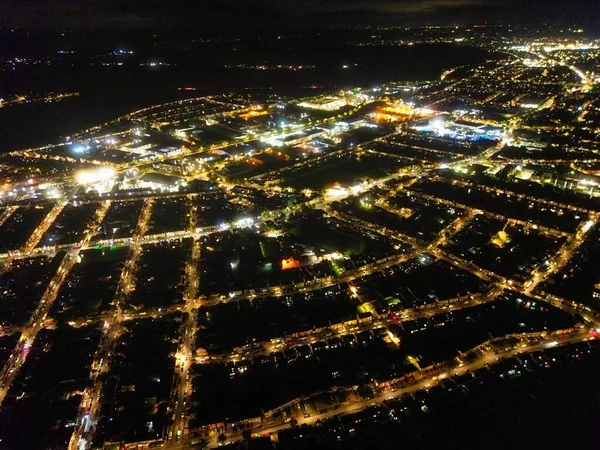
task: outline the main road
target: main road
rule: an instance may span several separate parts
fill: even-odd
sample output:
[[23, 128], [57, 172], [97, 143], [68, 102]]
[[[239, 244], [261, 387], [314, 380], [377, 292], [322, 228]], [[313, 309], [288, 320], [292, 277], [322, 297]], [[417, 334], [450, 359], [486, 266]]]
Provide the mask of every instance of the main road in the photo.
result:
[[[385, 402], [417, 391], [429, 389], [445, 379], [476, 371], [504, 360], [517, 356], [559, 346], [569, 345], [595, 339], [587, 330], [583, 329], [572, 334], [559, 335], [551, 334], [546, 338], [541, 338], [535, 343], [518, 342], [515, 346], [502, 350], [489, 351], [474, 361], [449, 370], [441, 367], [437, 370], [429, 371], [428, 375], [398, 389], [383, 392], [370, 399], [351, 402], [336, 409], [307, 417], [297, 419], [297, 425], [312, 425], [319, 421], [339, 415], [351, 414], [372, 406], [379, 405]], [[278, 423], [262, 428], [255, 428], [251, 432], [262, 434], [272, 434], [290, 427], [288, 423]], [[227, 441], [237, 441], [242, 439], [242, 432], [237, 432], [227, 435]], [[216, 435], [208, 440], [208, 448], [219, 447]], [[197, 448], [193, 445], [182, 445], [178, 447], [171, 447], [172, 450], [177, 448], [186, 449]]]
[[[19, 370], [25, 361], [29, 353], [30, 348], [39, 332], [44, 326], [45, 320], [50, 310], [51, 306], [58, 294], [72, 267], [77, 263], [80, 247], [65, 254], [56, 272], [46, 288], [36, 308], [24, 329], [16, 346], [4, 367], [0, 373], [0, 404], [2, 403], [7, 393]], [[80, 244], [85, 246], [95, 233], [99, 225], [102, 221], [110, 205], [110, 201], [106, 201], [101, 203], [99, 207], [96, 211], [95, 216], [84, 232], [84, 236]]]
[[[179, 347], [175, 359], [175, 376], [171, 404], [173, 422], [169, 427], [166, 439], [172, 444], [186, 438], [185, 433], [187, 428], [186, 423], [186, 409], [187, 399], [192, 389], [189, 371], [194, 360], [193, 355], [194, 339], [197, 327], [197, 322], [194, 308], [199, 282], [198, 266], [201, 254], [201, 239], [195, 238], [192, 244], [191, 254], [185, 268], [185, 279], [184, 296], [186, 317], [182, 325], [182, 330]], [[189, 217], [190, 221], [189, 226], [190, 230], [194, 230], [196, 226], [196, 206], [189, 205], [190, 209]]]
[[153, 199], [147, 199], [140, 212], [133, 239], [133, 244], [125, 261], [112, 304], [110, 318], [104, 322], [102, 341], [96, 352], [90, 369], [89, 382], [83, 393], [75, 428], [68, 445], [68, 450], [85, 450], [89, 448], [93, 435], [96, 430], [101, 403], [101, 397], [103, 386], [99, 375], [108, 373], [115, 345], [122, 331], [121, 322], [124, 318], [120, 308], [134, 287], [136, 268], [141, 251], [141, 237], [146, 233], [151, 215], [153, 203]]

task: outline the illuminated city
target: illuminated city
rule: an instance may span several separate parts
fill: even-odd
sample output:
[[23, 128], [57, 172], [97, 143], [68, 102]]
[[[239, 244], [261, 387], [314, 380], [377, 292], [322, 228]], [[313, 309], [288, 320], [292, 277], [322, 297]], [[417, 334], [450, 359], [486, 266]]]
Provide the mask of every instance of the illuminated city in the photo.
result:
[[[352, 30], [352, 42], [344, 35], [336, 43], [350, 54], [392, 47], [410, 59], [441, 55], [425, 76], [376, 76], [374, 63], [346, 56], [327, 61], [330, 79], [321, 74], [325, 58], [224, 58], [217, 65], [231, 87], [205, 89], [200, 82], [157, 82], [166, 100], [147, 103], [122, 113], [80, 118], [81, 130], [62, 123], [51, 140], [31, 121], [24, 141], [8, 135], [0, 165], [0, 450], [44, 449], [356, 448], [459, 448], [469, 448], [467, 436], [442, 446], [434, 434], [498, 419], [508, 399], [522, 398], [524, 422], [551, 403], [563, 384], [589, 386], [598, 371], [600, 321], [600, 40], [575, 27], [546, 35], [492, 26]], [[9, 57], [0, 61], [0, 74], [71, 64], [98, 70], [170, 71], [178, 67], [175, 58], [148, 56], [135, 45], [111, 46], [80, 56], [74, 43], [48, 56]], [[0, 100], [0, 121], [29, 108], [61, 108], [87, 101], [89, 88], [69, 88], [13, 93]], [[196, 45], [232, 46], [234, 53], [255, 45], [237, 38], [197, 41]], [[278, 35], [273, 42], [291, 41], [282, 54], [303, 38]], [[461, 419], [463, 403], [473, 412]]]

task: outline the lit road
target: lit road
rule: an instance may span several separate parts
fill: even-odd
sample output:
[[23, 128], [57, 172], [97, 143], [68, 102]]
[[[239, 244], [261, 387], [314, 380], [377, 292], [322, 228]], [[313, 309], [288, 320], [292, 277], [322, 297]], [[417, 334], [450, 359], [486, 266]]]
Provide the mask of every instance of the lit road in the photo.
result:
[[[361, 96], [351, 109], [323, 119], [301, 119], [296, 125], [263, 128], [261, 132], [250, 131], [241, 138], [200, 145], [192, 133], [170, 128], [165, 134], [185, 145], [168, 153], [146, 152], [123, 163], [108, 163], [94, 160], [92, 154], [86, 161], [92, 165], [113, 167], [120, 177], [131, 170], [132, 179], [146, 173], [176, 174], [187, 180], [216, 180], [217, 189], [237, 211], [267, 209], [251, 196], [234, 196], [230, 190], [235, 187], [253, 189], [266, 196], [285, 192], [290, 198], [306, 194], [307, 200], [293, 206], [320, 210], [334, 222], [339, 222], [356, 232], [385, 237], [393, 242], [395, 250], [378, 259], [334, 276], [324, 276], [293, 284], [220, 293], [207, 298], [199, 297], [199, 266], [203, 237], [244, 227], [233, 221], [217, 226], [196, 227], [193, 194], [133, 192], [129, 200], [145, 199], [132, 238], [93, 240], [112, 202], [86, 192], [99, 206], [81, 241], [74, 244], [38, 248], [44, 235], [55, 223], [74, 196], [83, 193], [88, 185], [73, 184], [72, 173], [37, 178], [29, 184], [56, 183], [63, 194], [19, 249], [0, 254], [0, 272], [14, 260], [36, 256], [52, 256], [61, 251], [66, 251], [57, 271], [52, 277], [28, 323], [20, 329], [21, 337], [0, 375], [0, 405], [26, 359], [39, 331], [44, 328], [49, 310], [77, 261], [80, 252], [97, 246], [129, 248], [109, 313], [70, 322], [76, 328], [100, 319], [103, 323], [102, 338], [91, 365], [88, 385], [83, 394], [68, 450], [88, 450], [98, 422], [103, 386], [101, 376], [110, 370], [114, 350], [127, 321], [143, 318], [162, 317], [175, 311], [187, 313], [181, 325], [174, 367], [175, 371], [168, 410], [171, 422], [163, 432], [163, 448], [191, 450], [188, 405], [192, 389], [189, 370], [193, 364], [222, 363], [258, 357], [300, 346], [310, 345], [337, 337], [385, 327], [391, 342], [398, 346], [398, 339], [390, 331], [392, 325], [484, 304], [495, 300], [503, 291], [512, 291], [555, 306], [571, 314], [581, 315], [588, 329], [516, 336], [521, 341], [512, 348], [493, 347], [503, 338], [477, 346], [486, 350], [474, 361], [443, 369], [440, 365], [416, 370], [414, 379], [392, 380], [383, 384], [388, 387], [369, 400], [354, 399], [334, 410], [298, 419], [298, 426], [341, 414], [349, 414], [400, 396], [431, 387], [444, 378], [474, 371], [516, 355], [592, 339], [588, 328], [600, 326], [600, 316], [584, 305], [542, 292], [544, 283], [564, 268], [590, 236], [590, 231], [598, 222], [598, 215], [581, 207], [491, 186], [457, 178], [452, 182], [432, 174], [441, 165], [427, 160], [448, 161], [451, 168], [487, 162], [512, 141], [507, 136], [476, 154], [472, 142], [457, 143], [451, 152], [429, 147], [416, 138], [412, 144], [395, 142], [412, 136], [407, 130], [417, 115], [395, 128], [379, 128], [386, 134], [358, 145], [307, 154], [297, 159], [278, 153], [289, 163], [282, 166], [279, 161], [267, 170], [235, 184], [227, 180], [226, 169], [249, 162], [261, 155], [274, 158], [282, 139], [291, 137], [302, 146], [311, 138], [291, 135], [320, 126], [326, 137], [339, 144], [344, 134], [322, 126], [355, 117], [360, 108], [376, 103]], [[487, 291], [396, 312], [394, 317], [377, 317], [332, 325], [298, 334], [292, 339], [278, 338], [236, 348], [232, 351], [195, 357], [195, 337], [198, 327], [195, 308], [260, 297], [279, 297], [326, 289], [334, 286], [347, 287], [352, 296], [361, 299], [360, 284], [366, 277], [416, 258], [425, 253], [487, 281]], [[518, 281], [505, 277], [458, 257], [447, 250], [446, 245], [478, 215], [490, 217], [528, 228], [533, 227], [542, 235], [566, 240], [560, 249], [532, 272], [526, 281]], [[185, 264], [183, 301], [178, 305], [123, 314], [130, 294], [135, 288], [139, 261], [145, 245], [184, 238], [193, 239], [191, 252]], [[399, 192], [458, 211], [453, 220], [433, 238], [425, 240], [357, 217], [330, 204], [367, 192], [380, 192], [388, 182], [394, 182], [394, 188], [374, 201], [376, 205], [395, 215], [403, 214], [387, 200]], [[416, 191], [410, 185], [423, 178], [529, 201], [532, 207], [564, 209], [586, 215], [575, 232], [571, 233], [503, 215]], [[317, 194], [276, 185], [283, 176], [301, 170], [313, 168], [339, 158], [367, 154], [407, 160], [410, 165], [384, 177], [357, 185], [338, 195], [325, 190]], [[166, 124], [182, 124], [179, 106], [187, 112], [193, 101], [206, 102], [208, 112], [197, 115], [207, 121], [233, 117], [257, 110], [250, 101], [228, 102], [211, 97], [199, 97], [144, 108], [93, 128], [96, 140], [136, 135], [136, 145]], [[147, 235], [155, 202], [167, 198], [175, 202], [188, 201], [190, 220], [185, 229]], [[41, 153], [66, 144], [57, 144], [13, 153], [17, 156], [77, 165], [84, 159], [60, 154]], [[278, 204], [277, 209], [266, 211], [248, 227], [262, 225], [267, 221], [287, 218], [290, 209]], [[7, 188], [13, 189], [11, 202], [27, 200], [28, 181], [20, 180]], [[104, 129], [121, 119], [134, 121], [136, 129], [108, 134]], [[276, 421], [252, 432], [271, 433], [290, 427], [287, 423]], [[537, 54], [550, 63], [566, 66], [587, 83], [587, 75], [572, 65]], [[8, 206], [0, 210], [0, 226], [9, 220], [18, 207]], [[433, 105], [447, 101], [458, 82], [443, 87], [441, 96]], [[232, 148], [262, 142], [248, 153], [237, 154]], [[218, 161], [207, 157], [222, 149], [232, 154]], [[379, 142], [389, 144], [390, 152], [368, 146]], [[93, 140], [85, 133], [77, 133], [72, 138]], [[241, 440], [241, 433], [231, 433], [227, 440]], [[553, 163], [566, 162], [573, 166], [575, 160], [549, 160]], [[501, 94], [492, 92], [487, 101], [497, 99]], [[511, 126], [505, 126], [505, 135], [513, 136]], [[211, 436], [209, 446], [217, 446], [216, 436]], [[464, 120], [470, 124], [483, 122], [471, 118]], [[404, 148], [412, 151], [407, 155], [401, 155]], [[426, 155], [422, 160], [416, 150]]]
[[143, 206], [139, 216], [133, 239], [133, 243], [123, 267], [112, 305], [111, 313], [108, 320], [104, 322], [102, 339], [91, 366], [90, 375], [91, 382], [85, 390], [79, 408], [76, 426], [68, 446], [69, 450], [87, 450], [91, 443], [90, 437], [94, 433], [98, 418], [98, 414], [101, 404], [101, 395], [103, 385], [100, 381], [99, 376], [108, 372], [114, 347], [122, 331], [121, 324], [123, 317], [121, 308], [135, 284], [135, 270], [141, 251], [141, 237], [146, 233], [151, 215], [153, 203], [153, 199], [148, 199]]
[[[84, 250], [96, 247], [129, 247], [134, 244], [134, 240], [141, 245], [159, 243], [177, 239], [196, 238], [222, 232], [221, 228], [215, 226], [190, 229], [148, 235], [141, 237], [137, 241], [133, 237], [87, 241], [85, 244], [81, 244], [81, 249]], [[0, 262], [7, 260], [14, 260], [28, 258], [34, 256], [52, 256], [61, 250], [68, 251], [73, 247], [73, 243], [55, 246], [45, 247], [37, 247], [28, 252], [19, 251], [19, 250], [8, 253], [0, 254]]]
[[[254, 137], [248, 136], [240, 140], [225, 141], [205, 147], [201, 146], [194, 148], [189, 148], [176, 155], [170, 156], [158, 156], [146, 160], [142, 160], [117, 166], [117, 170], [121, 171], [125, 171], [135, 167], [138, 168], [166, 161], [179, 159], [216, 150], [222, 150], [231, 147], [237, 146], [241, 144], [259, 140], [260, 139], [284, 137], [292, 133], [288, 128], [277, 132], [269, 132], [262, 135]], [[296, 128], [292, 131], [297, 132], [309, 128], [330, 123], [352, 114], [359, 110], [365, 104], [362, 104], [349, 111], [323, 119], [307, 122]], [[223, 112], [221, 116], [229, 115], [229, 112]], [[238, 113], [242, 111], [237, 109], [233, 111]]]
[[534, 197], [530, 195], [523, 194], [513, 191], [484, 185], [480, 184], [476, 185], [471, 182], [464, 180], [460, 180], [453, 180], [453, 184], [460, 186], [469, 187], [473, 189], [477, 189], [497, 194], [501, 194], [511, 196], [516, 198], [523, 199], [533, 202], [542, 206], [556, 207], [586, 214], [590, 212], [589, 210], [569, 204], [564, 203], [542, 198]]
[[422, 198], [440, 204], [475, 212], [488, 217], [506, 221], [510, 224], [514, 224], [522, 226], [526, 228], [534, 227], [545, 235], [555, 237], [570, 237], [571, 235], [565, 231], [529, 222], [493, 212], [474, 208], [459, 202], [447, 200], [417, 191], [408, 189], [405, 190], [410, 193], [410, 195]]
[[[194, 309], [199, 283], [198, 267], [201, 254], [201, 243], [199, 239], [195, 239], [192, 245], [191, 255], [185, 267], [185, 281], [184, 294], [186, 317], [182, 325], [181, 342], [175, 358], [175, 372], [174, 387], [172, 397], [173, 422], [168, 431], [166, 438], [168, 443], [174, 444], [180, 440], [186, 439], [187, 421], [186, 409], [187, 399], [192, 389], [189, 370], [194, 359], [193, 351], [195, 334], [197, 328], [196, 315]], [[196, 206], [190, 206], [190, 230], [194, 230], [196, 226], [195, 220], [196, 216]]]
[[7, 206], [0, 214], [0, 226], [2, 226], [18, 208], [18, 206]]
[[558, 272], [572, 257], [576, 251], [584, 242], [589, 231], [598, 219], [594, 213], [589, 219], [581, 222], [574, 235], [570, 236], [569, 238], [547, 263], [545, 268], [539, 268], [534, 271], [530, 280], [525, 283], [526, 293], [531, 293], [542, 282], [546, 280], [552, 275]]
[[[0, 404], [2, 403], [6, 395], [20, 368], [25, 361], [37, 334], [44, 326], [45, 320], [52, 304], [69, 273], [71, 269], [77, 262], [79, 248], [65, 254], [54, 276], [50, 281], [28, 323], [24, 328], [18, 343], [6, 364], [0, 373]], [[103, 219], [111, 202], [106, 201], [100, 204], [95, 216], [84, 233], [82, 244], [87, 243]]]
[[[236, 348], [232, 352], [224, 354], [210, 354], [205, 361], [212, 363], [224, 363], [230, 361], [238, 361], [244, 359], [249, 359], [306, 345], [312, 345], [329, 339], [379, 328], [386, 328], [397, 323], [404, 323], [423, 318], [431, 318], [437, 315], [467, 308], [478, 306], [493, 301], [502, 291], [503, 287], [495, 286], [487, 292], [463, 296], [428, 304], [418, 307], [405, 309], [397, 311], [395, 318], [382, 317], [360, 323], [348, 324], [344, 323], [334, 324], [327, 327], [294, 334], [294, 339], [286, 340], [282, 338], [276, 338], [263, 342]], [[204, 357], [197, 357], [195, 363], [204, 363]]]
[[[279, 297], [292, 294], [309, 292], [326, 288], [343, 283], [347, 283], [397, 265], [414, 258], [425, 252], [429, 252], [443, 244], [455, 234], [459, 232], [475, 215], [469, 213], [458, 218], [439, 233], [438, 237], [429, 243], [421, 246], [416, 246], [405, 254], [387, 256], [376, 261], [345, 272], [340, 277], [329, 276], [285, 286], [271, 286], [265, 293], [254, 290], [229, 292], [224, 298], [219, 298], [203, 300], [205, 305], [213, 305], [220, 302], [238, 301], [247, 298], [255, 298], [261, 296]], [[353, 224], [393, 239], [398, 239], [398, 233], [352, 217], [348, 220]], [[341, 213], [327, 210], [334, 216], [342, 217]]]
[[[518, 344], [507, 349], [490, 349], [474, 361], [449, 370], [440, 365], [424, 368], [420, 371], [424, 376], [416, 380], [411, 383], [403, 383], [396, 389], [393, 381], [385, 384], [392, 388], [369, 399], [350, 402], [333, 410], [318, 414], [314, 414], [309, 417], [301, 417], [297, 419], [297, 426], [311, 425], [318, 421], [336, 416], [355, 413], [372, 406], [379, 405], [388, 400], [394, 399], [421, 390], [427, 390], [447, 378], [462, 375], [482, 369], [504, 360], [520, 355], [543, 350], [548, 348], [573, 344], [593, 339], [588, 330], [583, 329], [566, 334], [556, 333], [549, 333], [543, 337], [540, 333], [533, 334], [538, 336], [535, 343], [531, 343], [532, 338], [530, 334], [524, 334], [522, 339]], [[290, 427], [288, 423], [277, 423], [266, 427], [252, 429], [252, 433], [271, 434]], [[227, 442], [242, 440], [242, 433], [231, 433], [227, 435]], [[208, 448], [218, 447], [217, 436], [212, 436], [208, 441]], [[183, 446], [180, 448], [195, 448]]]
[[68, 200], [62, 200], [54, 205], [54, 206], [51, 210], [34, 231], [30, 237], [21, 250], [21, 252], [25, 254], [29, 254], [37, 245], [45, 233], [51, 226], [67, 204], [68, 204]]
[[[494, 273], [462, 259], [455, 255], [446, 253], [436, 248], [433, 252], [437, 257], [451, 263], [464, 270], [468, 271], [486, 281], [493, 282], [504, 289], [510, 290], [548, 303], [565, 311], [571, 315], [579, 315], [587, 322], [595, 327], [600, 326], [600, 316], [593, 312], [588, 306], [572, 301], [568, 301], [552, 295], [540, 295], [526, 289], [524, 286], [534, 282], [535, 275], [532, 274], [531, 278], [522, 284], [498, 275]], [[535, 281], [536, 283], [540, 283], [545, 279], [540, 276]], [[553, 272], [549, 271], [543, 276], [549, 276]]]

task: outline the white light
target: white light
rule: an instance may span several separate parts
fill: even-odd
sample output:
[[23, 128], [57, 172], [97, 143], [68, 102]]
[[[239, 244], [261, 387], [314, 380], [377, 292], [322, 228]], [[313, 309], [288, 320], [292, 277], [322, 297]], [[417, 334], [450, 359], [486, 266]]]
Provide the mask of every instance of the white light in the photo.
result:
[[590, 220], [588, 220], [584, 225], [582, 229], [582, 230], [585, 234], [594, 224], [594, 221]]
[[438, 118], [433, 119], [430, 123], [431, 128], [433, 128], [436, 132], [437, 133], [441, 135], [445, 134], [446, 129], [445, 126], [443, 119], [442, 119], [438, 117]]
[[251, 226], [255, 223], [254, 222], [252, 218], [245, 218], [239, 220], [234, 223], [234, 226], [238, 228], [246, 228]]
[[83, 170], [76, 173], [75, 176], [77, 183], [82, 184], [88, 184], [95, 183], [101, 181], [109, 180], [114, 177], [116, 173], [114, 169], [108, 167], [104, 167], [96, 170]]
[[347, 189], [340, 187], [333, 187], [326, 190], [326, 195], [332, 197], [341, 197], [347, 195], [348, 193]]

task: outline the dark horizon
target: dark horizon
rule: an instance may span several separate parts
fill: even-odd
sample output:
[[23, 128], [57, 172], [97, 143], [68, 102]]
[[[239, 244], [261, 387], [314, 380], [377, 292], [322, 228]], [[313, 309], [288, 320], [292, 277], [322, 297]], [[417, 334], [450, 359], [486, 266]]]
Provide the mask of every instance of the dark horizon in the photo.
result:
[[222, 2], [199, 0], [128, 0], [117, 2], [106, 0], [92, 0], [85, 2], [69, 0], [49, 6], [47, 2], [36, 0], [25, 2], [21, 0], [4, 0], [0, 8], [0, 29], [20, 28], [32, 30], [65, 29], [111, 29], [154, 28], [158, 29], [197, 28], [209, 31], [267, 30], [272, 27], [314, 27], [397, 26], [500, 24], [539, 26], [571, 26], [594, 27], [600, 15], [600, 5], [592, 0], [574, 0], [567, 2], [560, 0], [533, 0], [525, 3], [519, 0], [380, 0], [373, 2], [362, 0], [337, 1], [329, 0], [322, 2], [315, 0], [227, 0]]

